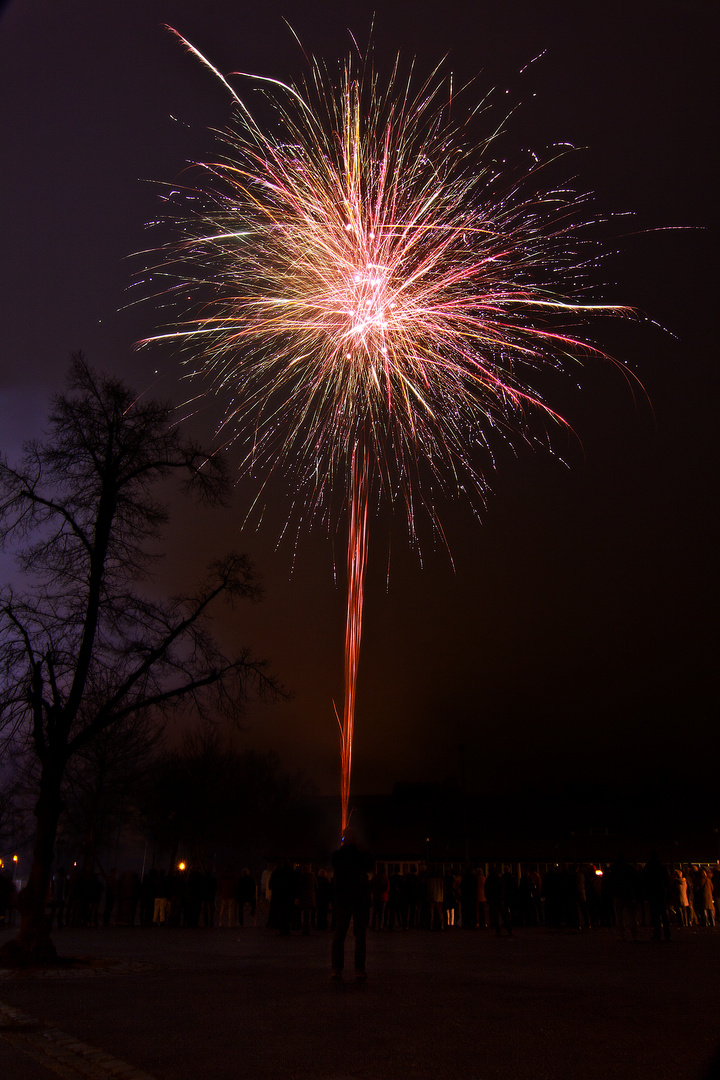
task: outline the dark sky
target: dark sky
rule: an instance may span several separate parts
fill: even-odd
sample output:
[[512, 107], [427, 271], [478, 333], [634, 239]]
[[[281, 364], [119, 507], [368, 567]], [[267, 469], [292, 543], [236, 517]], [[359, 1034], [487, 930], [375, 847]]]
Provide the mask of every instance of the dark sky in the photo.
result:
[[[150, 303], [123, 310], [135, 265], [126, 257], [149, 244], [145, 224], [158, 214], [160, 182], [172, 182], [212, 144], [207, 129], [230, 120], [228, 95], [160, 26], [170, 22], [224, 71], [244, 70], [289, 80], [303, 74], [305, 61], [282, 17], [289, 19], [306, 50], [332, 62], [350, 49], [349, 31], [366, 41], [375, 6], [376, 64], [386, 69], [399, 49], [426, 73], [445, 55], [459, 83], [476, 77], [478, 93], [495, 86], [499, 102], [521, 103], [509, 130], [518, 152], [566, 141], [583, 148], [572, 160], [579, 189], [593, 189], [602, 212], [633, 212], [607, 227], [606, 299], [632, 305], [660, 324], [610, 322], [594, 328], [595, 337], [643, 382], [650, 400], [635, 397], [617, 370], [591, 362], [579, 381], [557, 386], [552, 404], [570, 420], [582, 443], [559, 446], [570, 466], [542, 454], [503, 455], [482, 526], [460, 506], [442, 507], [455, 566], [442, 551], [426, 550], [422, 568], [398, 530], [392, 533], [389, 579], [387, 522], [373, 524], [357, 714], [354, 788], [362, 793], [389, 790], [394, 780], [439, 780], [458, 772], [461, 743], [471, 788], [586, 778], [633, 783], [657, 772], [713, 784], [720, 747], [717, 700], [717, 342], [715, 58], [718, 29], [707, 2], [579, 3], [575, 0], [483, 2], [272, 0], [13, 0], [0, 14], [0, 211], [2, 222], [0, 373], [0, 444], [11, 453], [40, 430], [50, 394], [61, 388], [70, 354], [81, 348], [93, 364], [165, 399], [184, 399], [177, 357], [166, 351], [133, 351], [133, 342], [154, 332], [160, 319]], [[259, 532], [241, 529], [248, 497], [240, 484], [230, 513], [212, 515], [188, 508], [174, 518], [159, 584], [172, 592], [200, 574], [212, 555], [234, 546], [254, 555], [268, 594], [262, 606], [224, 616], [217, 629], [227, 641], [251, 642], [295, 693], [291, 703], [248, 711], [247, 743], [278, 750], [287, 765], [306, 768], [323, 792], [337, 789], [337, 740], [332, 701], [342, 702], [343, 581], [334, 581], [333, 560], [344, 565], [343, 542], [319, 529], [276, 547], [286, 508], [279, 497]], [[211, 411], [193, 421], [206, 444], [213, 436]]]

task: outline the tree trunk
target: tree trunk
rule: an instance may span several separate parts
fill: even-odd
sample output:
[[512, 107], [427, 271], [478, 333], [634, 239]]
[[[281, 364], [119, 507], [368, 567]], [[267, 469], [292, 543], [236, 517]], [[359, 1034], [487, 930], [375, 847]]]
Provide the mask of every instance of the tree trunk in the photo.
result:
[[63, 766], [48, 760], [43, 763], [40, 782], [40, 795], [35, 809], [36, 819], [36, 832], [32, 864], [27, 884], [18, 897], [18, 907], [20, 914], [20, 924], [18, 936], [4, 945], [1, 951], [4, 958], [12, 962], [27, 964], [45, 964], [54, 962], [58, 957], [50, 935], [50, 921], [46, 914], [46, 910], [58, 823], [62, 805], [61, 798], [61, 787]]

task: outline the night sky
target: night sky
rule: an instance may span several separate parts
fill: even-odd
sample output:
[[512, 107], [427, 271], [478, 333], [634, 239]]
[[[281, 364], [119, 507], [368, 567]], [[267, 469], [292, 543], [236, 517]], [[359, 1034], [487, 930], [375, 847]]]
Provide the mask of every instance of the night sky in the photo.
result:
[[[581, 149], [571, 159], [578, 189], [595, 191], [597, 211], [621, 214], [599, 233], [610, 255], [597, 277], [607, 301], [633, 305], [646, 320], [597, 322], [592, 336], [640, 379], [648, 395], [635, 394], [617, 369], [593, 361], [575, 378], [552, 385], [552, 406], [568, 418], [578, 437], [556, 446], [568, 464], [543, 453], [500, 454], [482, 525], [460, 504], [441, 507], [453, 558], [428, 544], [421, 565], [399, 528], [382, 519], [373, 524], [356, 720], [354, 790], [373, 794], [390, 790], [394, 781], [439, 781], [459, 773], [461, 744], [469, 788], [481, 790], [586, 779], [633, 785], [654, 776], [715, 784], [720, 746], [717, 699], [717, 188], [714, 69], [718, 28], [711, 3], [647, 0], [617, 3], [386, 0], [382, 3], [254, 0], [13, 0], [0, 14], [0, 174], [2, 227], [0, 369], [0, 445], [13, 457], [23, 439], [40, 434], [50, 395], [62, 388], [70, 355], [80, 348], [96, 368], [121, 376], [137, 389], [179, 403], [188, 395], [177, 356], [168, 350], [133, 350], [163, 319], [150, 302], [125, 308], [138, 261], [127, 257], [161, 238], [145, 227], [158, 213], [161, 192], [214, 144], [207, 128], [224, 126], [232, 113], [226, 92], [161, 26], [169, 22], [225, 72], [243, 70], [291, 81], [306, 70], [302, 51], [282, 19], [289, 20], [306, 51], [332, 63], [369, 34], [373, 11], [376, 65], [386, 71], [398, 49], [426, 74], [446, 55], [458, 84], [476, 78], [478, 95], [495, 86], [499, 112], [518, 103], [506, 143], [519, 154], [567, 141]], [[174, 516], [156, 586], [168, 592], [188, 586], [212, 557], [234, 546], [252, 555], [267, 588], [263, 605], [220, 614], [216, 630], [225, 642], [251, 643], [293, 693], [290, 703], [248, 709], [246, 745], [276, 749], [287, 766], [304, 768], [323, 793], [337, 790], [338, 745], [332, 700], [341, 708], [344, 619], [344, 539], [319, 528], [301, 533], [299, 543], [278, 542], [287, 507], [279, 488], [259, 531], [242, 528], [250, 494], [240, 481], [230, 511], [209, 513], [184, 504]], [[189, 426], [210, 446], [215, 412], [212, 403]]]

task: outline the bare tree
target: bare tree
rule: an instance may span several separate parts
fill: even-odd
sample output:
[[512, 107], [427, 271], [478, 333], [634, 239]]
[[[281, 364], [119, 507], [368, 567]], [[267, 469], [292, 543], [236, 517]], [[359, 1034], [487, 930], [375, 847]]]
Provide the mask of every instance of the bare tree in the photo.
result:
[[226, 656], [209, 632], [208, 621], [214, 601], [258, 600], [260, 594], [251, 565], [245, 555], [231, 554], [213, 564], [198, 590], [165, 603], [152, 602], [137, 586], [147, 576], [168, 511], [150, 494], [159, 482], [176, 475], [188, 492], [209, 503], [222, 501], [228, 488], [221, 464], [182, 436], [166, 404], [141, 400], [120, 382], [95, 375], [80, 355], [73, 360], [66, 392], [53, 401], [46, 440], [26, 444], [23, 462], [15, 468], [0, 460], [0, 539], [14, 550], [28, 587], [21, 595], [10, 586], [0, 593], [0, 727], [7, 746], [29, 745], [39, 764], [35, 844], [18, 937], [9, 951], [42, 960], [55, 954], [43, 914], [62, 799], [62, 784], [69, 761], [105, 732], [151, 713], [161, 717], [186, 706], [202, 716], [237, 716], [248, 694], [279, 690], [261, 663], [246, 649], [238, 656]]

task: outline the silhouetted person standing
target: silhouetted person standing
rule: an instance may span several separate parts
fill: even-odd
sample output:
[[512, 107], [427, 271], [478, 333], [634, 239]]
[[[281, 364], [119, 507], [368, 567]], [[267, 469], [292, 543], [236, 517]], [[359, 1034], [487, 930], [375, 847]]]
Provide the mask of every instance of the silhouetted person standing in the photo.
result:
[[217, 886], [217, 879], [209, 870], [205, 870], [202, 895], [202, 906], [203, 922], [206, 927], [212, 927], [215, 923], [215, 910]]
[[327, 931], [329, 923], [329, 913], [332, 901], [332, 886], [327, 873], [326, 869], [319, 869], [317, 876], [317, 906], [316, 927], [318, 931]]
[[461, 882], [461, 920], [463, 929], [475, 929], [477, 925], [478, 893], [478, 879], [472, 868], [468, 866], [465, 870]]
[[507, 932], [508, 936], [512, 936], [511, 911], [511, 893], [515, 884], [511, 874], [509, 884], [508, 879], [508, 873], [503, 872], [502, 877], [494, 865], [490, 870], [485, 882], [485, 894], [489, 907], [490, 925], [494, 928], [497, 935], [501, 935], [501, 921]]
[[372, 930], [382, 930], [385, 924], [385, 916], [389, 895], [389, 878], [383, 869], [378, 869], [373, 875], [370, 884], [372, 911]]
[[407, 914], [405, 900], [404, 878], [400, 870], [400, 866], [395, 864], [389, 878], [389, 899], [387, 913], [387, 925], [389, 930], [393, 930], [396, 924], [404, 929], [407, 922]]
[[310, 864], [306, 864], [300, 874], [299, 879], [299, 890], [300, 908], [302, 923], [302, 932], [303, 936], [309, 936], [316, 923], [317, 901], [317, 879]]
[[189, 872], [186, 881], [184, 916], [184, 925], [189, 928], [198, 928], [202, 905], [204, 882], [204, 874], [198, 866], [193, 866]]
[[657, 854], [654, 850], [642, 871], [642, 882], [644, 894], [648, 902], [651, 922], [653, 929], [653, 940], [661, 941], [661, 928], [666, 941], [670, 939], [670, 929], [668, 911], [671, 884], [669, 872], [659, 859]]
[[295, 903], [299, 895], [298, 882], [298, 876], [287, 858], [280, 865], [273, 870], [269, 883], [271, 894], [271, 921], [279, 930], [280, 936], [287, 936], [291, 934]]
[[407, 925], [408, 929], [413, 929], [418, 925], [421, 901], [421, 884], [418, 875], [416, 866], [411, 866], [405, 882], [407, 907]]
[[332, 856], [335, 889], [334, 894], [335, 928], [331, 951], [332, 979], [341, 979], [343, 970], [345, 939], [352, 919], [355, 942], [354, 958], [356, 978], [363, 981], [366, 977], [366, 933], [370, 904], [369, 872], [373, 869], [374, 861], [370, 853], [360, 847], [352, 829], [346, 829], [342, 845]]
[[703, 925], [715, 927], [715, 912], [713, 894], [713, 884], [712, 880], [705, 869], [701, 869], [699, 877], [699, 886], [697, 893], [700, 899], [699, 906], [703, 914]]
[[636, 941], [638, 936], [637, 909], [637, 875], [635, 869], [626, 861], [623, 853], [619, 853], [609, 872], [610, 888], [614, 906], [616, 926], [620, 937], [624, 938], [626, 921], [629, 926], [632, 940]]
[[250, 873], [249, 869], [246, 866], [242, 871], [238, 882], [237, 893], [237, 903], [238, 921], [240, 926], [244, 926], [244, 910], [247, 905], [250, 910], [250, 914], [254, 926], [256, 917], [256, 906], [257, 888], [255, 880]]

